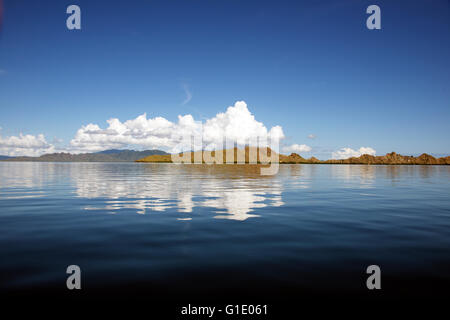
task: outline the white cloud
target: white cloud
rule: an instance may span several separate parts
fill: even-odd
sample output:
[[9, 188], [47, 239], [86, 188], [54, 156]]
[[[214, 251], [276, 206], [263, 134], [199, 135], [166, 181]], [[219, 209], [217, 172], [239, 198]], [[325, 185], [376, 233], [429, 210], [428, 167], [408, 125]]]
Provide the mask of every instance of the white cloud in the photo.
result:
[[203, 127], [203, 139], [206, 144], [206, 149], [212, 149], [221, 147], [224, 138], [234, 141], [239, 145], [243, 145], [248, 144], [250, 139], [255, 139], [257, 138], [264, 139], [270, 136], [281, 141], [284, 137], [283, 129], [279, 126], [274, 126], [268, 131], [264, 124], [255, 120], [254, 115], [248, 110], [247, 105], [244, 101], [237, 101], [234, 106], [228, 107], [225, 113], [219, 113], [213, 118], [207, 120]]
[[98, 151], [111, 148], [119, 148], [129, 146], [136, 146], [144, 148], [158, 148], [167, 150], [171, 152], [177, 152], [190, 149], [190, 145], [181, 143], [183, 137], [203, 134], [203, 145], [198, 147], [210, 150], [223, 147], [224, 138], [235, 142], [239, 145], [249, 144], [249, 139], [265, 139], [269, 136], [279, 139], [285, 138], [281, 126], [275, 126], [268, 130], [263, 123], [256, 121], [254, 115], [248, 110], [247, 105], [244, 101], [239, 101], [227, 108], [226, 112], [220, 113], [203, 123], [195, 120], [192, 115], [178, 116], [178, 122], [173, 122], [161, 117], [157, 117], [148, 119], [145, 113], [134, 119], [122, 122], [115, 118], [106, 121], [110, 125], [106, 129], [102, 129], [96, 124], [89, 124], [80, 128], [70, 143], [75, 152], [87, 152]]
[[182, 105], [184, 105], [188, 103], [192, 98], [192, 93], [191, 93], [187, 84], [183, 84], [182, 86], [186, 96], [185, 100], [182, 103]]
[[0, 155], [15, 156], [36, 156], [40, 155], [44, 153], [51, 153], [56, 151], [53, 145], [47, 142], [43, 134], [39, 134], [38, 136], [30, 135], [25, 135], [21, 134], [18, 136], [14, 136], [4, 137], [0, 136]]
[[315, 139], [316, 137], [317, 136], [313, 134], [309, 134], [307, 137], [310, 139]]
[[[247, 144], [254, 145], [259, 141], [265, 141], [269, 138], [280, 140], [285, 137], [281, 126], [274, 126], [269, 131], [262, 122], [257, 121], [252, 113], [248, 110], [247, 105], [244, 101], [238, 101], [224, 112], [220, 113], [204, 122], [196, 121], [192, 115], [178, 115], [178, 122], [172, 122], [162, 117], [147, 118], [145, 113], [133, 119], [122, 122], [118, 118], [107, 119], [108, 127], [104, 128], [92, 123], [82, 126], [76, 133], [68, 147], [56, 147], [61, 141], [53, 139], [54, 144], [47, 142], [43, 134], [37, 136], [20, 134], [20, 136], [0, 137], [0, 155], [19, 156], [38, 156], [46, 153], [63, 152], [77, 153], [94, 152], [109, 149], [131, 148], [136, 149], [161, 149], [171, 152], [191, 150], [190, 137], [200, 135], [203, 139], [203, 144], [194, 146], [196, 150], [203, 148], [209, 150], [223, 148], [224, 138], [229, 143], [236, 143], [241, 147]], [[185, 142], [184, 137], [189, 137], [189, 143]]]
[[361, 147], [357, 150], [354, 150], [350, 148], [342, 148], [338, 151], [332, 152], [332, 159], [346, 159], [352, 157], [358, 157], [364, 154], [375, 155], [376, 151], [372, 148], [368, 147]]
[[311, 151], [311, 147], [304, 144], [299, 145], [297, 144], [291, 144], [293, 145], [283, 147], [282, 151], [283, 150], [284, 152], [293, 153], [291, 152], [298, 153], [305, 152], [309, 152]]

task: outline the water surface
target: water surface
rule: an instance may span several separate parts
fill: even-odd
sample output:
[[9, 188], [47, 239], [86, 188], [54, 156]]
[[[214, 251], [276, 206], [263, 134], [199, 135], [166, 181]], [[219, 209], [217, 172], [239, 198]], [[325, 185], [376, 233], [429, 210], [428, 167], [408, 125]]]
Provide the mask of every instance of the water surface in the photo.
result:
[[261, 177], [257, 170], [245, 166], [229, 165], [218, 166], [132, 163], [56, 163], [0, 162], [0, 287], [2, 292], [58, 292], [65, 289], [67, 265], [79, 265], [82, 270], [83, 292], [95, 295], [144, 295], [166, 298], [177, 296], [261, 295], [268, 298], [290, 297], [307, 294], [367, 294], [365, 268], [373, 263], [381, 266], [383, 295], [435, 296], [446, 291], [450, 283], [450, 166], [292, 165], [282, 165], [276, 176]]

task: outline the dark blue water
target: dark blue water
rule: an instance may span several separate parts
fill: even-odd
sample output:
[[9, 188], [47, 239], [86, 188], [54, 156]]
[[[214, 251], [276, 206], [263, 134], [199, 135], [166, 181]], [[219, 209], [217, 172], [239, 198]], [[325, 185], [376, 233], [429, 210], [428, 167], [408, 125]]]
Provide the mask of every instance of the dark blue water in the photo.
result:
[[233, 165], [224, 166], [120, 163], [26, 163], [0, 162], [0, 291], [9, 294], [66, 292], [67, 265], [79, 265], [82, 271], [82, 293], [92, 296], [156, 296], [161, 299], [177, 297], [260, 296], [270, 299], [319, 294], [367, 294], [365, 268], [372, 264], [380, 265], [382, 274], [382, 294], [392, 297], [401, 296], [433, 297], [447, 292], [450, 282], [450, 166], [281, 165], [278, 175], [262, 178], [255, 170]]

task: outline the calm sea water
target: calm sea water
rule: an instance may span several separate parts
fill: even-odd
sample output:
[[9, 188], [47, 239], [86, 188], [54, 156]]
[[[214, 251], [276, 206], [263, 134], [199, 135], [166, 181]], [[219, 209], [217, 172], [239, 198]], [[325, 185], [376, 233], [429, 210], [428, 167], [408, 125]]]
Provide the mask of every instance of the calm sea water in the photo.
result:
[[256, 170], [234, 165], [223, 166], [121, 163], [52, 163], [0, 162], [0, 291], [9, 294], [66, 292], [66, 266], [76, 264], [82, 269], [82, 293], [94, 296], [156, 296], [161, 299], [177, 297], [262, 296], [267, 299], [291, 297], [308, 294], [366, 294], [366, 267], [372, 264], [380, 265], [382, 273], [382, 294], [393, 297], [400, 296], [432, 297], [444, 294], [450, 289], [450, 166], [286, 165], [281, 165], [279, 174], [262, 178]]

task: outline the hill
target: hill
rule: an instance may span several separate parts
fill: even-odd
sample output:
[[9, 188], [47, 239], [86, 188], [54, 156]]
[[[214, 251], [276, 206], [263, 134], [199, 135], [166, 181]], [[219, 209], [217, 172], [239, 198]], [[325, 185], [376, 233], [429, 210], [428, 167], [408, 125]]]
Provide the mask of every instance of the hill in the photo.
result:
[[[249, 163], [249, 158], [251, 154], [255, 154], [257, 163], [260, 163], [261, 161], [259, 153], [259, 148], [253, 147], [247, 147], [244, 149], [240, 149], [236, 148], [230, 149], [226, 149], [218, 151], [211, 151], [211, 157], [216, 157], [216, 153], [222, 152], [222, 162], [225, 163], [230, 162], [237, 163], [241, 161], [244, 157], [246, 159], [242, 162]], [[138, 162], [172, 162], [172, 155], [168, 154], [164, 155], [152, 155], [136, 161]], [[194, 152], [188, 152], [177, 154], [181, 157], [186, 156], [193, 163], [197, 159], [203, 159], [202, 163], [205, 163], [204, 155], [204, 151], [198, 151]], [[273, 152], [276, 157], [276, 153], [269, 148], [268, 151], [269, 158]], [[231, 158], [227, 161], [227, 155]]]
[[347, 159], [339, 160], [328, 160], [323, 163], [340, 164], [392, 164], [396, 165], [400, 164], [415, 165], [450, 165], [450, 156], [438, 158], [432, 156], [425, 153], [417, 157], [411, 156], [405, 156], [398, 154], [394, 152], [390, 152], [384, 156], [374, 156], [366, 154], [362, 155], [359, 157], [352, 157]]
[[10, 161], [30, 161], [53, 162], [118, 162], [116, 161], [125, 162], [131, 162], [152, 155], [163, 155], [168, 153], [160, 150], [147, 150], [143, 151], [125, 150], [117, 150], [113, 149], [94, 153], [73, 154], [69, 153], [61, 153], [45, 154], [39, 157], [11, 157], [1, 160]]
[[[404, 156], [394, 152], [386, 154], [385, 156], [374, 156], [366, 154], [362, 155], [359, 157], [353, 157], [346, 159], [335, 160], [335, 159], [322, 161], [314, 157], [306, 159], [296, 153], [292, 153], [288, 155], [279, 154], [279, 163], [283, 164], [298, 164], [302, 163], [307, 164], [376, 164], [397, 165], [401, 164], [414, 165], [450, 165], [450, 156], [438, 158], [432, 156], [425, 153], [417, 157], [411, 156]], [[137, 162], [172, 162], [171, 156], [169, 153], [164, 155], [151, 155], [141, 159], [137, 160]], [[234, 163], [237, 163], [237, 156], [238, 148], [223, 150], [223, 163], [226, 163], [226, 154], [234, 154]], [[245, 147], [245, 163], [249, 163], [249, 159], [250, 149], [258, 155], [257, 161], [260, 162], [258, 149], [253, 147]], [[188, 153], [193, 163], [195, 159], [202, 159], [202, 151], [196, 151], [198, 152], [179, 153], [180, 157]], [[213, 151], [211, 156], [215, 157], [215, 151]], [[269, 149], [268, 154], [270, 155], [273, 151]], [[244, 149], [240, 149], [239, 152], [244, 152]]]

